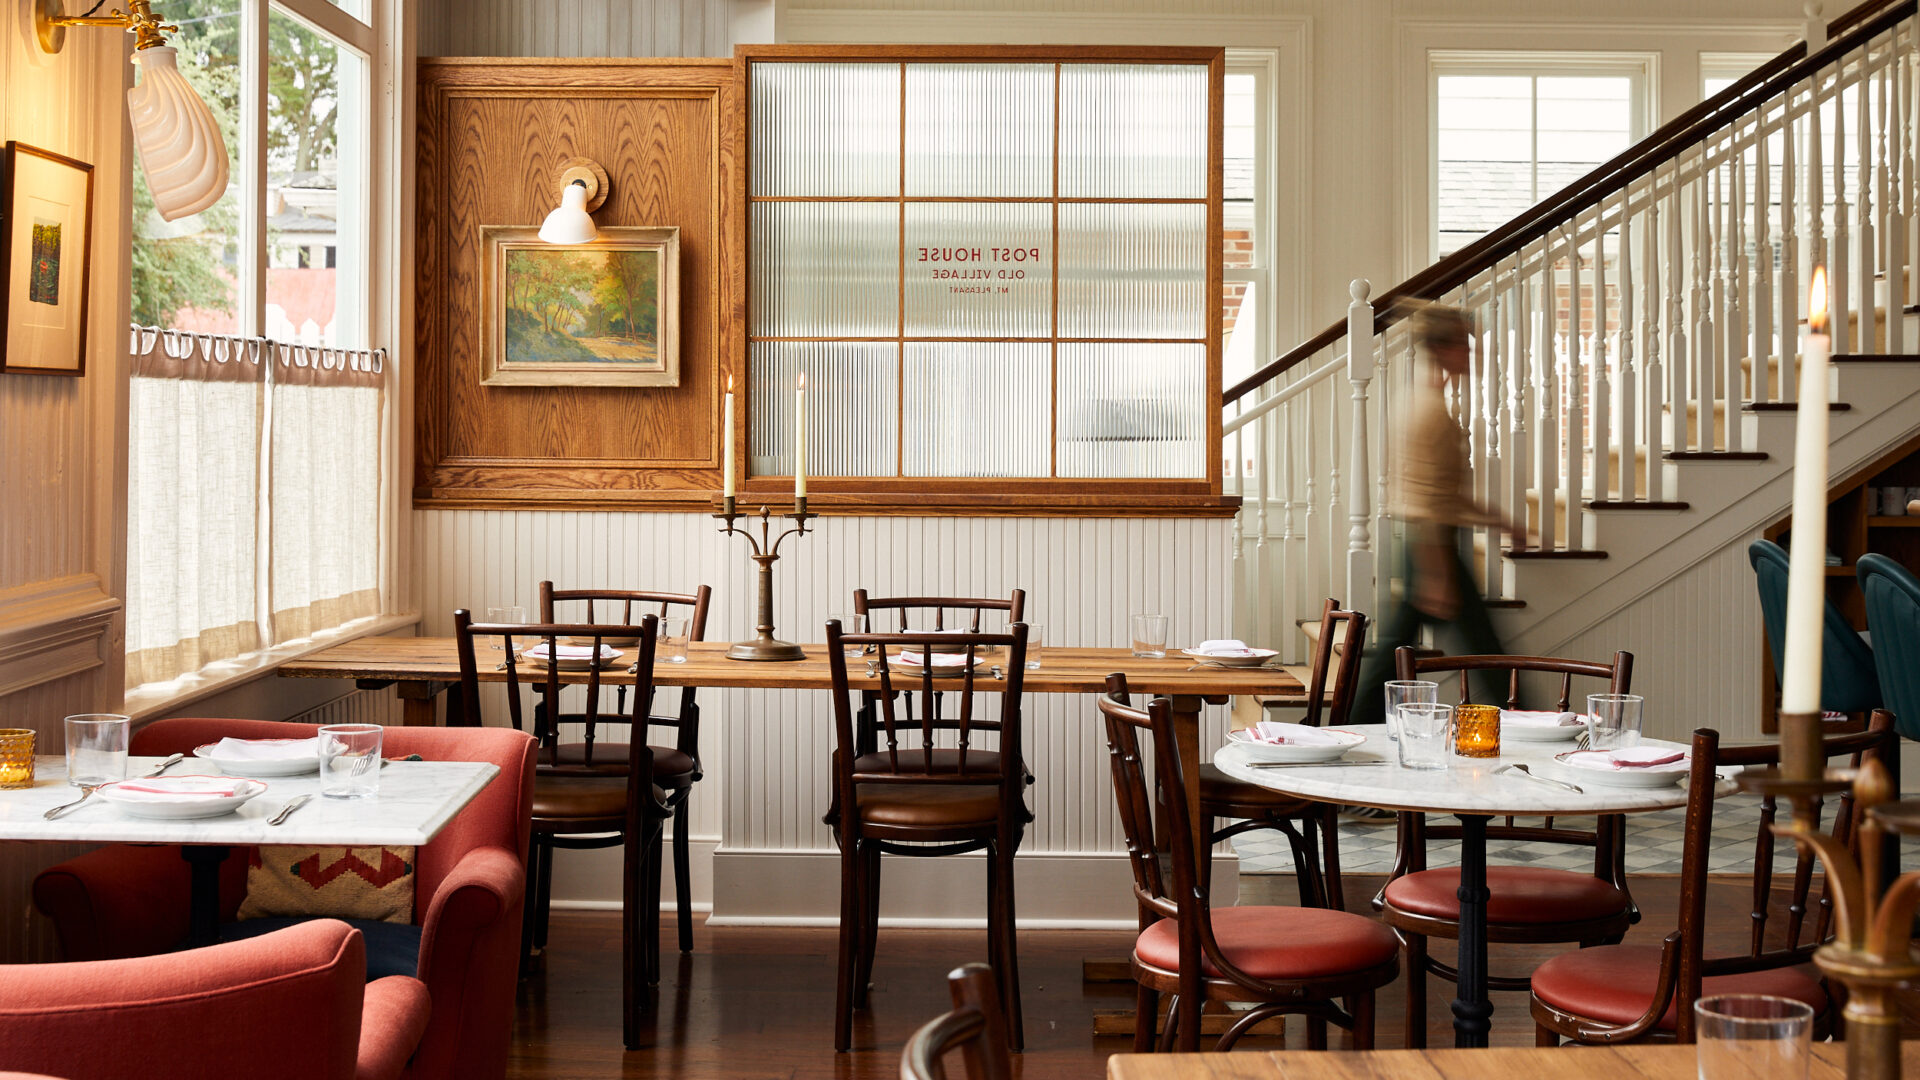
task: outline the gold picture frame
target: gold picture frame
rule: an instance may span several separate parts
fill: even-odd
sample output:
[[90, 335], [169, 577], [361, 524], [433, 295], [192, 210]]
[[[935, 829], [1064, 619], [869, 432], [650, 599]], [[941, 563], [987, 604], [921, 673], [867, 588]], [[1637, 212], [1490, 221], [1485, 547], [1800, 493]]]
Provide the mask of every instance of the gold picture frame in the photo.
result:
[[599, 241], [580, 245], [553, 245], [539, 240], [536, 227], [483, 225], [486, 300], [482, 307], [482, 384], [490, 386], [673, 387], [679, 386], [679, 227], [601, 227]]
[[0, 198], [0, 266], [4, 266], [5, 286], [0, 291], [0, 372], [81, 377], [85, 372], [90, 261], [93, 165], [13, 140], [4, 145]]

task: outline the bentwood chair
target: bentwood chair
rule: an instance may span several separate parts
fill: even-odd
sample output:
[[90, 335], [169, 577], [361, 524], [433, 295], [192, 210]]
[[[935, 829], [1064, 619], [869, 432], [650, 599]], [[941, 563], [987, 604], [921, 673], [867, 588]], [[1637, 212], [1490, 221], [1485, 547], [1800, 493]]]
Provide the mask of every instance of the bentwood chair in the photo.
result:
[[[1583, 948], [1619, 941], [1640, 915], [1629, 893], [1624, 861], [1625, 815], [1600, 815], [1591, 831], [1556, 826], [1551, 816], [1538, 825], [1517, 825], [1514, 818], [1486, 827], [1487, 838], [1593, 847], [1594, 865], [1591, 873], [1527, 865], [1488, 865], [1487, 940], [1494, 943], [1574, 942]], [[1457, 971], [1429, 955], [1428, 938], [1459, 939], [1459, 868], [1426, 868], [1427, 841], [1460, 838], [1460, 826], [1428, 826], [1424, 814], [1402, 813], [1399, 818], [1399, 848], [1389, 882], [1374, 903], [1407, 945], [1406, 1046], [1425, 1047], [1428, 973], [1457, 982]], [[1462, 703], [1469, 701], [1469, 672], [1500, 671], [1508, 676], [1507, 709], [1521, 708], [1521, 677], [1525, 674], [1558, 675], [1557, 711], [1573, 707], [1573, 677], [1603, 680], [1610, 693], [1630, 693], [1632, 654], [1618, 651], [1611, 664], [1532, 656], [1420, 656], [1412, 647], [1402, 647], [1395, 653], [1399, 679], [1418, 679], [1458, 671]], [[1487, 985], [1491, 990], [1525, 990], [1528, 978], [1488, 974]]]
[[[1351, 1030], [1354, 1049], [1372, 1048], [1375, 991], [1397, 977], [1399, 942], [1390, 930], [1369, 918], [1333, 909], [1260, 906], [1212, 908], [1209, 881], [1193, 838], [1182, 765], [1169, 702], [1155, 698], [1144, 711], [1128, 706], [1125, 675], [1114, 673], [1097, 705], [1103, 720], [1142, 927], [1134, 948], [1132, 967], [1137, 983], [1134, 1051], [1155, 1050], [1154, 1031], [1161, 993], [1174, 994], [1157, 1048], [1198, 1051], [1202, 1006], [1206, 1000], [1255, 1003], [1223, 1035], [1214, 1049], [1225, 1052], [1253, 1027], [1271, 1017], [1294, 1012], [1308, 1017], [1308, 1048], [1325, 1049], [1328, 1023]], [[1146, 732], [1162, 800], [1160, 829], [1152, 819], [1153, 798], [1140, 733]]]
[[[536, 775], [531, 807], [530, 867], [540, 848], [623, 847], [622, 950], [623, 1036], [627, 1049], [637, 1049], [641, 1015], [651, 1003], [650, 984], [658, 981], [659, 933], [658, 884], [663, 823], [670, 813], [664, 792], [653, 782], [652, 750], [642, 738], [628, 738], [626, 770], [616, 775]], [[563, 685], [557, 665], [527, 664], [540, 670], [524, 673], [517, 647], [531, 645], [552, 649], [565, 638], [579, 638], [597, 649], [609, 638], [633, 639], [635, 681], [629, 710], [600, 711], [606, 686], [598, 665], [585, 672], [586, 714], [588, 724], [623, 724], [644, 730], [653, 701], [653, 670], [657, 617], [645, 614], [639, 624], [474, 624], [466, 608], [454, 612], [467, 725], [481, 726], [476, 641], [499, 639], [503, 645], [507, 709], [513, 728], [524, 729], [521, 683], [556, 702]], [[531, 947], [531, 917], [521, 942], [523, 958]]]
[[901, 1060], [901, 1080], [947, 1080], [944, 1057], [952, 1051], [961, 1052], [967, 1080], [1013, 1080], [1014, 1075], [995, 978], [989, 966], [971, 962], [949, 973], [948, 978], [954, 1008], [919, 1028], [908, 1040]]
[[[1824, 605], [1822, 632], [1822, 661], [1820, 697], [1822, 711], [1861, 714], [1883, 706], [1882, 692], [1877, 673], [1876, 653], [1829, 600]], [[1781, 668], [1778, 659], [1785, 654], [1789, 557], [1787, 551], [1772, 541], [1756, 539], [1747, 551], [1755, 576], [1769, 651], [1774, 660], [1776, 687]]]
[[[1339, 850], [1338, 805], [1301, 800], [1260, 786], [1231, 778], [1210, 762], [1200, 766], [1201, 811], [1211, 819], [1230, 819], [1230, 823], [1212, 832], [1210, 840], [1216, 843], [1250, 831], [1271, 828], [1287, 837], [1292, 853], [1302, 906], [1344, 909]], [[1330, 691], [1329, 680], [1336, 639], [1353, 643], [1364, 642], [1367, 620], [1363, 613], [1339, 610], [1337, 600], [1327, 599], [1308, 680], [1306, 713], [1300, 723], [1319, 727], [1323, 714], [1332, 726], [1344, 723], [1351, 704], [1360, 668], [1361, 649], [1357, 646], [1342, 649]], [[1324, 851], [1316, 853], [1316, 841]]]
[[[1829, 935], [1833, 913], [1829, 896], [1818, 899], [1808, 934], [1808, 899], [1815, 865], [1811, 857], [1798, 851], [1790, 888], [1776, 892], [1772, 882], [1778, 841], [1771, 830], [1777, 811], [1773, 796], [1764, 797], [1749, 879], [1709, 885], [1709, 863], [1720, 859], [1711, 848], [1717, 774], [1735, 767], [1767, 767], [1779, 763], [1779, 744], [1722, 747], [1716, 730], [1700, 729], [1693, 734], [1677, 926], [1657, 944], [1611, 944], [1564, 953], [1547, 960], [1533, 974], [1530, 987], [1537, 1046], [1556, 1046], [1562, 1038], [1587, 1043], [1642, 1041], [1695, 1041], [1694, 1002], [1704, 996], [1732, 993], [1776, 995], [1806, 1002], [1815, 1011], [1814, 1039], [1824, 1039], [1833, 1025], [1831, 1002], [1820, 981], [1803, 969]], [[1867, 731], [1825, 738], [1823, 750], [1830, 765], [1873, 753], [1890, 770], [1893, 790], [1898, 790], [1898, 744], [1888, 712], [1874, 711]], [[1709, 904], [1723, 914], [1742, 902], [1749, 906], [1746, 949], [1712, 957], [1706, 955]], [[1851, 847], [1858, 821], [1850, 792], [1841, 794], [1831, 820], [1831, 837]]]
[[[1025, 768], [1021, 745], [1026, 624], [1016, 622], [1006, 634], [917, 632], [846, 635], [836, 619], [825, 625], [833, 681], [836, 743], [832, 761], [836, 812], [832, 820], [842, 859], [841, 904], [834, 1046], [842, 1052], [850, 1048], [853, 1010], [866, 1007], [877, 938], [882, 854], [933, 857], [983, 850], [987, 857], [989, 961], [1007, 1009], [1007, 1043], [1016, 1051], [1023, 1043], [1015, 929], [1014, 856], [1031, 816], [1024, 803]], [[874, 646], [873, 663], [879, 682], [876, 728], [884, 744], [870, 756], [859, 754], [846, 649]], [[935, 679], [930, 663], [908, 673], [895, 665], [901, 651], [957, 653], [968, 658], [961, 676]], [[992, 679], [974, 663], [988, 649], [1006, 649], [1004, 679]], [[936, 686], [950, 700], [949, 724], [937, 724]], [[988, 692], [1000, 694], [997, 720], [979, 699]], [[902, 699], [920, 698], [919, 722], [909, 719]], [[997, 750], [985, 752], [974, 744], [984, 734], [997, 735]], [[935, 748], [936, 735], [951, 739], [951, 747]]]
[[1857, 562], [1856, 573], [1864, 596], [1866, 613], [1877, 655], [1886, 658], [1878, 667], [1877, 676], [1885, 707], [1893, 712], [1896, 728], [1904, 738], [1920, 739], [1920, 579], [1901, 565], [1881, 554], [1866, 554]]
[[[703, 777], [699, 751], [700, 714], [694, 687], [681, 688], [677, 713], [649, 716], [647, 727], [665, 727], [675, 731], [674, 746], [653, 745], [653, 783], [664, 791], [671, 816], [678, 940], [681, 952], [691, 952], [693, 943], [688, 804], [693, 787]], [[582, 604], [586, 624], [606, 622], [600, 615], [611, 613], [613, 623], [634, 624], [636, 608], [661, 616], [683, 615], [689, 619], [689, 641], [703, 641], [712, 589], [703, 584], [690, 594], [615, 589], [556, 590], [550, 581], [540, 582], [539, 617], [545, 623], [557, 622], [556, 607]], [[623, 743], [597, 742], [597, 727], [585, 714], [562, 712], [549, 721], [544, 698], [536, 705], [536, 734], [542, 747], [537, 768], [544, 775], [622, 776], [628, 766], [629, 748]], [[534, 890], [534, 948], [545, 947], [549, 920], [552, 867], [552, 848], [541, 846], [539, 864], [528, 867]], [[581, 742], [564, 741], [561, 724], [582, 727]], [[624, 711], [627, 689], [616, 688], [615, 711]], [[617, 647], [630, 647], [625, 640], [612, 642]]]

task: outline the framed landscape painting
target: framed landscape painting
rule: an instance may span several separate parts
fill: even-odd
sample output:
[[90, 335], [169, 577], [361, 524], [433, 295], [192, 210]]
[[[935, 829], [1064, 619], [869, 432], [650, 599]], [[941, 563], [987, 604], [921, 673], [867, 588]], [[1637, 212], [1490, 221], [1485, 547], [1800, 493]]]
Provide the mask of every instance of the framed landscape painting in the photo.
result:
[[483, 330], [483, 384], [495, 386], [668, 387], [679, 386], [678, 321], [678, 227], [602, 227], [599, 240], [585, 245], [552, 245], [539, 240], [533, 227], [483, 226], [488, 281]]
[[0, 323], [5, 327], [0, 340], [0, 372], [79, 376], [84, 374], [91, 223], [92, 165], [18, 142], [8, 141], [4, 149], [4, 180], [0, 182], [0, 264], [5, 266], [5, 288], [0, 293]]

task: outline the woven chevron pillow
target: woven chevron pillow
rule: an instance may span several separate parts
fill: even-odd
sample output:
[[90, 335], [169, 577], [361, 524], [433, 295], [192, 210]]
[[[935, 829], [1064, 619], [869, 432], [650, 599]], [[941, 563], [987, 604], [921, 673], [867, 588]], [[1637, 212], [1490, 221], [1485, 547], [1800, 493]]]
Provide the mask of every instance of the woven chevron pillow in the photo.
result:
[[414, 847], [354, 847], [260, 846], [253, 851], [249, 865], [246, 895], [236, 916], [241, 920], [291, 916], [315, 916], [411, 923], [415, 896]]

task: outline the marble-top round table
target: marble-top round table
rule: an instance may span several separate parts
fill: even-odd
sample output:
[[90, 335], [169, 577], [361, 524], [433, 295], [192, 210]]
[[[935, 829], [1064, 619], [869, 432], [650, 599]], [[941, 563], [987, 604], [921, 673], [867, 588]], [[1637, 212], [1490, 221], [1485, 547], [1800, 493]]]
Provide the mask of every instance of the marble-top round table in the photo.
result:
[[[1343, 727], [1367, 737], [1367, 742], [1346, 755], [1347, 766], [1257, 768], [1244, 748], [1230, 743], [1215, 754], [1214, 765], [1233, 778], [1313, 801], [1405, 811], [1454, 814], [1462, 824], [1457, 995], [1452, 1005], [1458, 1047], [1485, 1047], [1493, 1009], [1487, 995], [1486, 863], [1485, 827], [1493, 816], [1630, 813], [1684, 806], [1688, 791], [1684, 781], [1651, 790], [1601, 786], [1556, 764], [1554, 756], [1574, 748], [1573, 742], [1523, 742], [1503, 739], [1501, 756], [1493, 759], [1450, 758], [1450, 767], [1443, 770], [1402, 769], [1383, 725]], [[1584, 789], [1580, 794], [1515, 773], [1494, 774], [1501, 765], [1525, 762], [1536, 776], [1571, 782]], [[1686, 745], [1645, 738], [1642, 744], [1686, 749]], [[1724, 778], [1717, 793], [1730, 794], [1736, 785]]]

